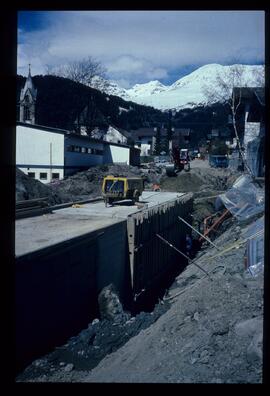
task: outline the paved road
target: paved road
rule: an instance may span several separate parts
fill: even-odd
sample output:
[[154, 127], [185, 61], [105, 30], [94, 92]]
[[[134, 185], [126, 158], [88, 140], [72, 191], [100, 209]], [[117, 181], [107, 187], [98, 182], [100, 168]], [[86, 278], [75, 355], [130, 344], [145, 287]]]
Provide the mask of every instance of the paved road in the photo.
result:
[[196, 168], [204, 168], [202, 169], [210, 168], [209, 162], [207, 158], [206, 160], [195, 159], [190, 162], [191, 169]]

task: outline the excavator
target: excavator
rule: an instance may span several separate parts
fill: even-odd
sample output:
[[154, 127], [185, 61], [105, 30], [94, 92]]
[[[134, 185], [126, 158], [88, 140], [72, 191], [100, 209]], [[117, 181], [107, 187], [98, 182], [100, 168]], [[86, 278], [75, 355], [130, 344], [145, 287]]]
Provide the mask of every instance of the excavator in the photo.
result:
[[188, 149], [179, 149], [179, 147], [175, 146], [173, 146], [170, 153], [172, 163], [166, 166], [166, 172], [167, 176], [174, 176], [179, 172], [183, 170], [188, 171], [190, 171], [190, 162], [189, 153]]

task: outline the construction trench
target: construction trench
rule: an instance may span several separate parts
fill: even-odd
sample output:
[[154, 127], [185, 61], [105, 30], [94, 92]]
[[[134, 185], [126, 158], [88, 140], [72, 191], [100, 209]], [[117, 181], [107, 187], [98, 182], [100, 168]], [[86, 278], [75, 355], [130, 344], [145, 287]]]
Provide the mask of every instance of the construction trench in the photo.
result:
[[20, 372], [35, 359], [51, 351], [85, 328], [94, 319], [100, 317], [98, 298], [101, 291], [109, 285], [113, 285], [125, 310], [134, 316], [142, 311], [151, 312], [159, 300], [178, 274], [186, 267], [187, 260], [158, 237], [162, 237], [180, 251], [185, 253], [186, 235], [190, 231], [185, 223], [179, 220], [179, 216], [189, 223], [192, 221], [193, 193], [154, 192], [144, 191], [138, 206], [121, 205], [105, 208], [103, 202], [90, 203], [56, 210], [39, 216], [16, 220], [16, 371]]

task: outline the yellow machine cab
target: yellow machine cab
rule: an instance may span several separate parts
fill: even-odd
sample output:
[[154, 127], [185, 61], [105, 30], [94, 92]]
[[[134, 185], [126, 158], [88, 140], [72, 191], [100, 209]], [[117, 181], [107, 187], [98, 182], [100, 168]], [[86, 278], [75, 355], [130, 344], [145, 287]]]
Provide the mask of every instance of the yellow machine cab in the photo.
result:
[[143, 191], [144, 185], [144, 179], [140, 177], [132, 177], [116, 176], [110, 175], [103, 178], [102, 190], [102, 194], [106, 207], [108, 203], [109, 204], [113, 204], [113, 202], [127, 199], [131, 199], [134, 203], [138, 201]]

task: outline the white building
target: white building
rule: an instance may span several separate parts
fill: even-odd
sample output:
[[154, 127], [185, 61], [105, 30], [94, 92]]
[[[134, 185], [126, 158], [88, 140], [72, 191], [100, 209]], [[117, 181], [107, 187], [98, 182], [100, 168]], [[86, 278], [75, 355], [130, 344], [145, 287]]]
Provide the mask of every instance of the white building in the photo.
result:
[[56, 179], [61, 179], [78, 171], [86, 170], [91, 166], [114, 163], [132, 165], [139, 165], [140, 150], [126, 145], [103, 141], [71, 133], [65, 130], [24, 123], [18, 123], [16, 130], [16, 166], [29, 176], [46, 183]]
[[111, 126], [110, 125], [105, 135], [104, 136], [104, 140], [108, 142], [112, 142], [122, 144], [127, 144], [128, 137], [127, 136], [128, 133], [127, 132], [116, 128]]

